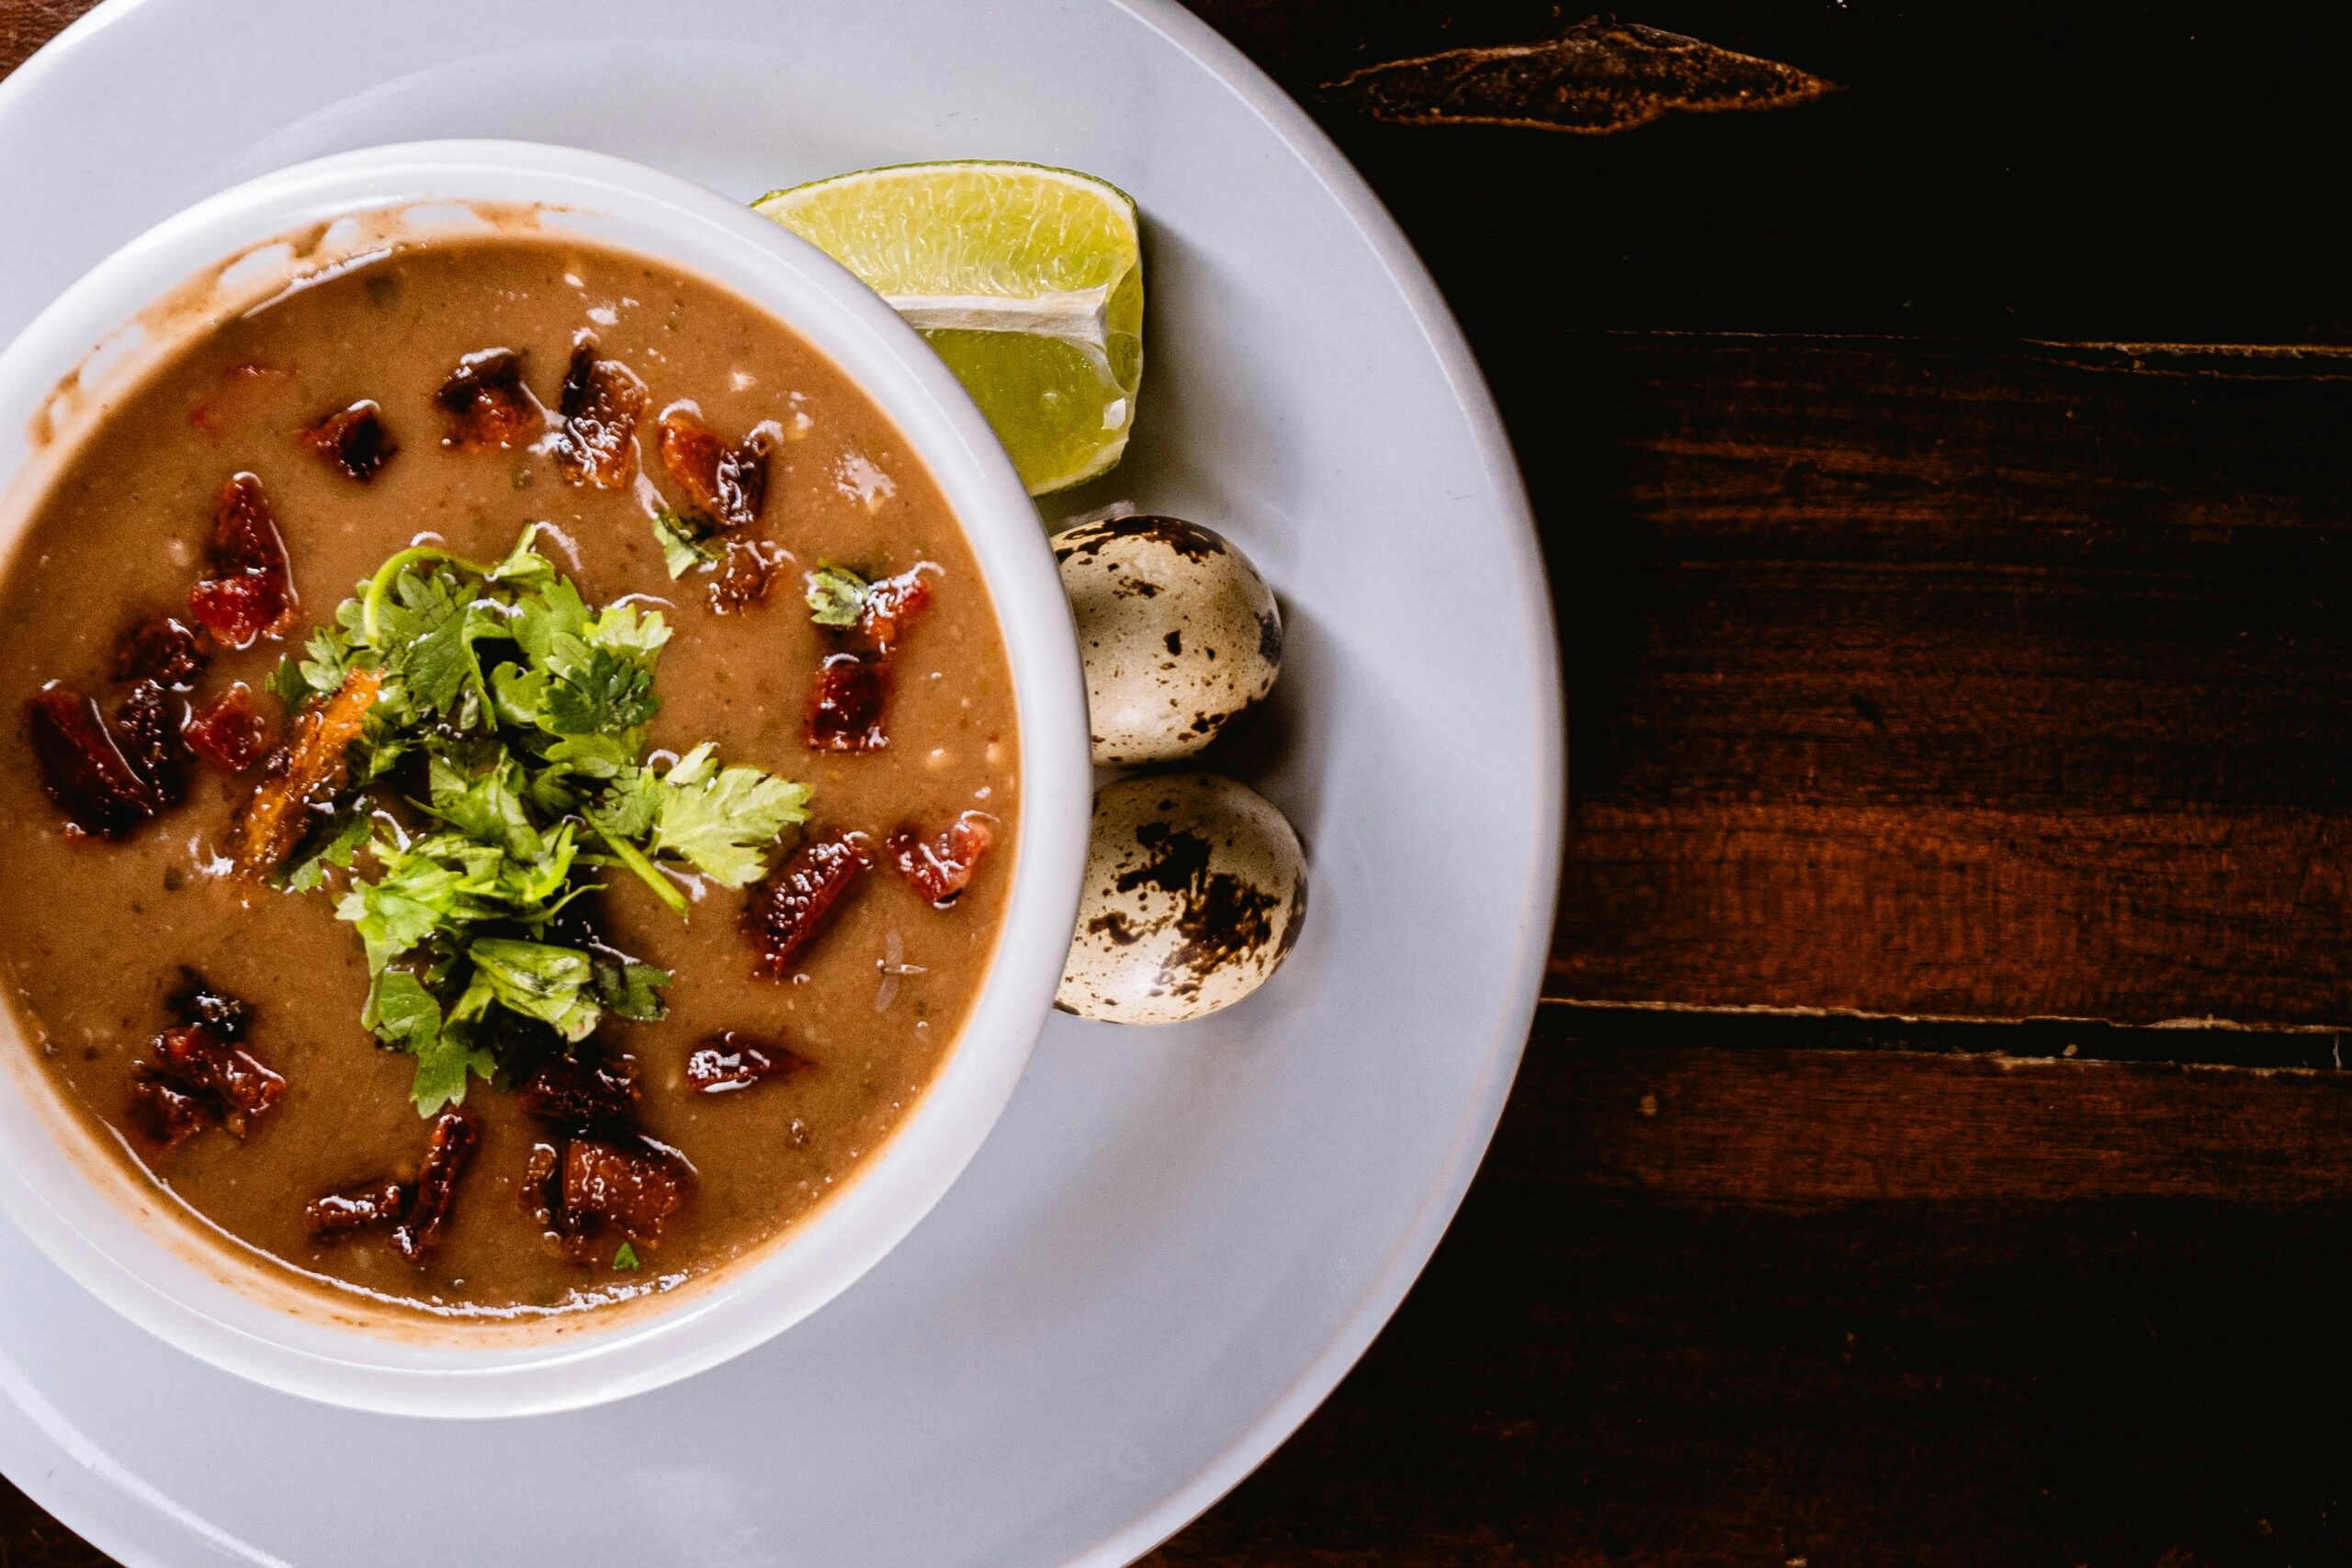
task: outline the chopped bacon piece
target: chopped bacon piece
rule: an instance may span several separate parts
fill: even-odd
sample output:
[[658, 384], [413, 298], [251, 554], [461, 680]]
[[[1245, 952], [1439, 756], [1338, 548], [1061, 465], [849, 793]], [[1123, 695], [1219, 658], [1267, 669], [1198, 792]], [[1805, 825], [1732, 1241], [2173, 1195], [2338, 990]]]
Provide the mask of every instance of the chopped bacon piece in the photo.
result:
[[225, 773], [238, 773], [253, 766], [268, 751], [268, 724], [256, 708], [251, 689], [238, 682], [187, 720], [183, 732], [187, 746], [206, 762]]
[[644, 383], [623, 362], [597, 357], [594, 341], [582, 336], [571, 355], [560, 398], [561, 428], [556, 455], [571, 482], [612, 490], [627, 485], [634, 470], [635, 429], [649, 396]]
[[872, 751], [887, 746], [888, 737], [881, 721], [888, 689], [888, 674], [880, 663], [847, 652], [829, 656], [820, 668], [806, 716], [805, 737], [808, 749], [839, 751]]
[[757, 521], [763, 504], [770, 445], [763, 430], [754, 432], [735, 446], [727, 446], [689, 408], [675, 405], [660, 415], [657, 445], [665, 468], [695, 509], [724, 528], [744, 527]]
[[185, 700], [153, 681], [137, 682], [118, 708], [114, 720], [122, 753], [153, 786], [161, 804], [167, 808], [184, 799], [189, 751], [180, 731], [187, 713]]
[[354, 480], [366, 483], [371, 480], [398, 451], [383, 422], [379, 406], [373, 400], [362, 400], [321, 419], [300, 433], [300, 440], [326, 462]]
[[195, 630], [170, 615], [156, 615], [126, 629], [118, 639], [114, 658], [114, 674], [119, 682], [152, 681], [174, 689], [185, 689], [208, 662]]
[[243, 811], [236, 827], [237, 863], [249, 873], [264, 874], [276, 869], [300, 841], [313, 809], [334, 795], [345, 776], [347, 749], [358, 737], [382, 683], [380, 671], [355, 668], [333, 698], [307, 705], [297, 719], [294, 737], [269, 758], [264, 780]]
[[245, 1051], [201, 1026], [182, 1026], [164, 1032], [153, 1043], [164, 1070], [181, 1087], [210, 1100], [224, 1127], [238, 1139], [246, 1137], [252, 1121], [271, 1110], [285, 1094], [286, 1080]]
[[132, 1074], [131, 1119], [162, 1150], [168, 1152], [201, 1130], [209, 1119], [206, 1107], [195, 1095], [143, 1064]]
[[723, 567], [707, 590], [714, 612], [725, 615], [754, 607], [765, 601], [776, 579], [776, 569], [786, 558], [778, 547], [763, 540], [733, 539], [727, 542]]
[[765, 978], [786, 978], [795, 961], [830, 923], [845, 894], [873, 862], [866, 835], [849, 832], [811, 838], [793, 857], [752, 891], [742, 911], [742, 926], [759, 953], [754, 973]]
[[458, 1179], [480, 1136], [474, 1121], [463, 1111], [448, 1109], [435, 1121], [412, 1201], [391, 1237], [394, 1247], [407, 1261], [422, 1266], [437, 1245], [450, 1215]]
[[305, 1224], [313, 1239], [342, 1235], [401, 1220], [409, 1206], [409, 1191], [397, 1180], [386, 1179], [317, 1198], [305, 1207]]
[[690, 1085], [706, 1095], [741, 1089], [772, 1076], [786, 1076], [808, 1066], [806, 1060], [776, 1042], [729, 1029], [707, 1038], [688, 1059], [685, 1075]]
[[435, 400], [447, 416], [442, 446], [462, 451], [511, 447], [526, 441], [545, 426], [545, 413], [522, 379], [523, 355], [508, 348], [492, 348], [467, 355], [435, 394]]
[[900, 828], [887, 842], [898, 871], [938, 908], [949, 908], [971, 883], [979, 862], [990, 846], [994, 831], [993, 819], [984, 813], [966, 811], [934, 840], [928, 840], [912, 825]]
[[166, 1000], [171, 1018], [179, 1025], [203, 1027], [220, 1038], [232, 1043], [241, 1042], [247, 1032], [251, 1009], [245, 1002], [215, 987], [196, 970], [183, 965], [180, 971], [180, 984]]
[[549, 1058], [520, 1089], [519, 1099], [524, 1111], [548, 1121], [581, 1127], [616, 1122], [626, 1119], [639, 1096], [635, 1058], [625, 1055], [610, 1065], [584, 1063], [568, 1055]]
[[247, 471], [227, 480], [217, 497], [210, 554], [214, 577], [198, 582], [188, 602], [194, 618], [225, 646], [242, 650], [262, 637], [279, 637], [296, 622], [299, 607], [288, 554], [258, 479]]
[[854, 637], [873, 656], [887, 660], [930, 604], [932, 595], [930, 563], [922, 563], [906, 571], [871, 583], [867, 588]]
[[157, 815], [165, 804], [154, 785], [135, 769], [124, 754], [94, 703], [62, 683], [51, 682], [28, 701], [25, 719], [41, 783], [75, 829], [98, 837], [116, 838]]
[[687, 1176], [680, 1161], [647, 1143], [629, 1148], [596, 1139], [573, 1139], [564, 1151], [560, 1194], [564, 1215], [577, 1222], [591, 1216], [612, 1224], [635, 1243], [657, 1244], [667, 1220], [684, 1205], [687, 1195]]

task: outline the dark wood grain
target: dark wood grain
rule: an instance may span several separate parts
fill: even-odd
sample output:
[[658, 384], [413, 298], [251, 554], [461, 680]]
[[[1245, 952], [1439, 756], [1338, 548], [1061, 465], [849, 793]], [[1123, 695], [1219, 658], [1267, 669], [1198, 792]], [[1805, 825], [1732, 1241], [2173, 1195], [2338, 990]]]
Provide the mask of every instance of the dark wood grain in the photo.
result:
[[[1837, 82], [1818, 101], [1578, 137], [1379, 124], [1324, 85], [1382, 62], [1552, 38], [1585, 14], [1540, 0], [1191, 0], [1315, 112], [1402, 220], [1455, 306], [1512, 427], [1542, 522], [1569, 676], [1573, 795], [1554, 960], [1529, 1064], [1480, 1181], [1430, 1270], [1359, 1370], [1265, 1469], [1155, 1555], [1159, 1564], [2287, 1564], [2352, 1557], [2335, 1432], [2352, 1377], [2337, 1321], [2352, 1232], [2352, 1096], [2339, 1032], [2352, 1021], [2352, 309], [2335, 230], [2346, 17], [2282, 8], [1681, 0], [1620, 16]], [[0, 1568], [100, 1561], [0, 1483]], [[82, 7], [74, 0], [0, 0], [0, 72]]]

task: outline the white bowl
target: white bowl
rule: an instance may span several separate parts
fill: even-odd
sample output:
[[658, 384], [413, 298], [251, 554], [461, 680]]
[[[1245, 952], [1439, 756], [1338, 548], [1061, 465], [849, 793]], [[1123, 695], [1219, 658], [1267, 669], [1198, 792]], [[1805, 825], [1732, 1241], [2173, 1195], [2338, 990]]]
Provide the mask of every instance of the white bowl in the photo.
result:
[[595, 1313], [485, 1334], [479, 1324], [400, 1321], [348, 1311], [198, 1235], [185, 1210], [122, 1166], [61, 1100], [5, 1008], [1, 1009], [0, 1202], [7, 1216], [88, 1292], [167, 1342], [214, 1365], [280, 1390], [337, 1404], [405, 1415], [487, 1417], [575, 1408], [642, 1392], [712, 1366], [781, 1332], [847, 1288], [915, 1226], [961, 1173], [1005, 1107], [1046, 1013], [1067, 955], [1085, 850], [1091, 785], [1082, 682], [1069, 614], [1034, 507], [983, 418], [942, 362], [876, 296], [815, 248], [726, 197], [619, 158], [518, 141], [439, 141], [379, 148], [298, 165], [214, 196], [150, 231], [95, 267], [37, 318], [0, 356], [0, 561], [13, 553], [39, 493], [91, 421], [203, 323], [403, 231], [424, 237], [479, 224], [476, 209], [538, 208], [542, 222], [697, 273], [764, 307], [835, 361], [897, 424], [958, 516], [989, 588], [1008, 649], [1017, 703], [1022, 784], [1013, 886], [997, 953], [967, 1028], [919, 1105], [847, 1187], [775, 1246], [704, 1285], [602, 1323]]

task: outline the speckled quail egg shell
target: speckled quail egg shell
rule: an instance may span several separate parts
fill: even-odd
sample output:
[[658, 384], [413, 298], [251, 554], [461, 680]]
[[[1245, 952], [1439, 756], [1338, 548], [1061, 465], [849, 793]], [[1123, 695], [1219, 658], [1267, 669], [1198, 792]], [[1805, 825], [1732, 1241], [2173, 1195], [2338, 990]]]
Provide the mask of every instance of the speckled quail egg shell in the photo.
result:
[[1292, 827], [1272, 805], [1239, 783], [1206, 773], [1182, 773], [1116, 780], [1097, 792], [1078, 927], [1055, 1006], [1088, 1018], [1136, 1024], [1170, 1023], [1204, 1017], [1240, 1000], [1271, 977], [1296, 942], [1307, 904], [1306, 859]]
[[1279, 672], [1283, 637], [1279, 610], [1264, 581], [1239, 549], [1209, 528], [1170, 517], [1138, 515], [1082, 524], [1052, 541], [1063, 583], [1071, 603], [1085, 668], [1094, 761], [1102, 765], [1127, 765], [1179, 760], [1204, 749], [1231, 720], [1268, 694]]

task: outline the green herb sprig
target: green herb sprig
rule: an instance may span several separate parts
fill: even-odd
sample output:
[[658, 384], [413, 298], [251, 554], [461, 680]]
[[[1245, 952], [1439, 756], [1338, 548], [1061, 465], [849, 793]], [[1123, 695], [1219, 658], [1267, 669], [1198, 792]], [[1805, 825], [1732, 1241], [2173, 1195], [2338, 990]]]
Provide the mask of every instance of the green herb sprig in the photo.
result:
[[[412, 1097], [423, 1116], [464, 1099], [468, 1085], [583, 1041], [606, 1018], [658, 1020], [670, 975], [605, 947], [572, 910], [604, 868], [622, 867], [683, 917], [691, 902], [673, 873], [690, 872], [733, 888], [759, 880], [780, 835], [807, 818], [807, 788], [749, 765], [720, 766], [712, 745], [701, 744], [662, 768], [646, 761], [648, 728], [660, 709], [654, 673], [672, 630], [661, 614], [625, 600], [594, 610], [536, 545], [536, 524], [502, 561], [481, 564], [425, 545], [392, 555], [270, 682], [292, 710], [337, 693], [355, 668], [381, 671], [383, 685], [350, 756], [349, 784], [284, 870], [287, 886], [300, 892], [325, 886], [330, 869], [350, 872], [334, 908], [364, 942], [372, 980], [362, 1020], [384, 1043], [417, 1058]], [[371, 794], [391, 789], [401, 811]]]

